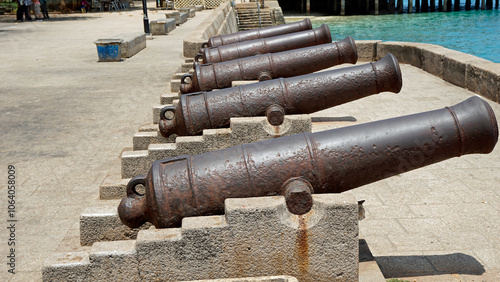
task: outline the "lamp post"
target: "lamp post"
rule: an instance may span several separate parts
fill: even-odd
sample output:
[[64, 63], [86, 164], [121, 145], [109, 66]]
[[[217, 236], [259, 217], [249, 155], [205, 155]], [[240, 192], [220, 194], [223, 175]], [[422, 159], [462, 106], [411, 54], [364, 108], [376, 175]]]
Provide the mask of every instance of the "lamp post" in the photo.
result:
[[146, 34], [150, 34], [149, 25], [149, 21], [147, 11], [147, 0], [142, 0], [143, 2], [143, 15], [144, 27], [144, 31]]

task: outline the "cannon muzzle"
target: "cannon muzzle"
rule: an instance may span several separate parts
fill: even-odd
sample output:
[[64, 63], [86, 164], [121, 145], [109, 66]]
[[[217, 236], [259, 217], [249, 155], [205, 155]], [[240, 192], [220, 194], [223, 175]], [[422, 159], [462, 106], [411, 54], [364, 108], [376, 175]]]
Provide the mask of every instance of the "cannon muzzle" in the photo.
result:
[[204, 48], [203, 53], [199, 53], [195, 58], [195, 64], [201, 63], [215, 63], [232, 60], [245, 57], [269, 53], [274, 53], [306, 47], [332, 42], [330, 30], [327, 25], [323, 24], [319, 28], [270, 37], [250, 40], [226, 45]]
[[[158, 228], [179, 226], [183, 217], [224, 213], [224, 199], [284, 194], [290, 212], [301, 214], [309, 211], [312, 204], [310, 193], [338, 193], [454, 157], [476, 153], [485, 154], [492, 151], [498, 139], [498, 126], [492, 108], [480, 98], [472, 97], [457, 105], [438, 110], [315, 133], [307, 133], [252, 143], [194, 156], [186, 155], [154, 162], [147, 177], [142, 176], [132, 179], [127, 188], [127, 197], [123, 198], [118, 210], [122, 222], [129, 227], [137, 227], [146, 222], [151, 222]], [[146, 188], [144, 195], [137, 192], [135, 186], [142, 183]]]
[[202, 46], [203, 48], [210, 47], [226, 45], [245, 41], [276, 36], [286, 34], [312, 29], [312, 25], [310, 19], [307, 18], [303, 20], [291, 23], [254, 29], [223, 35], [214, 36], [209, 39], [207, 43]]
[[[213, 89], [219, 89], [231, 87], [232, 81], [241, 80], [257, 80], [262, 81], [282, 77], [291, 77], [310, 73], [345, 63], [355, 64], [358, 58], [356, 46], [354, 41], [351, 37], [347, 37], [341, 41], [281, 52], [247, 57], [218, 63], [198, 64], [194, 64], [194, 74], [187, 74], [182, 77], [180, 88], [181, 93], [189, 93], [201, 91], [209, 91]], [[189, 77], [189, 82], [185, 81]]]
[[228, 126], [231, 117], [267, 116], [269, 123], [275, 126], [280, 125], [285, 114], [308, 114], [375, 94], [386, 91], [398, 93], [402, 86], [402, 79], [399, 65], [393, 55], [389, 54], [379, 61], [362, 65], [298, 76], [287, 78], [281, 78], [214, 91], [193, 93], [182, 95], [176, 107], [168, 106], [161, 111], [159, 126], [161, 134], [166, 137], [175, 134], [183, 136], [200, 134], [205, 129], [219, 128]]

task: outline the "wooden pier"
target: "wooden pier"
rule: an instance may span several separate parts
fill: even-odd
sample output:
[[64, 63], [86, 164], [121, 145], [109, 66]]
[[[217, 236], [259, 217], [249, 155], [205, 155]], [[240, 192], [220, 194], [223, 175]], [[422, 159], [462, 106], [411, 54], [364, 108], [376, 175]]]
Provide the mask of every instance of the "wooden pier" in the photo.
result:
[[[314, 14], [329, 15], [365, 15], [372, 14], [376, 15], [381, 14], [408, 13], [433, 12], [441, 12], [458, 11], [461, 9], [460, 0], [352, 0], [354, 1], [338, 0], [325, 1], [319, 0], [277, 0], [285, 13], [296, 13], [308, 15]], [[499, 0], [466, 0], [465, 5], [465, 10], [479, 9], [483, 10], [499, 8]], [[403, 9], [405, 2], [407, 9]]]

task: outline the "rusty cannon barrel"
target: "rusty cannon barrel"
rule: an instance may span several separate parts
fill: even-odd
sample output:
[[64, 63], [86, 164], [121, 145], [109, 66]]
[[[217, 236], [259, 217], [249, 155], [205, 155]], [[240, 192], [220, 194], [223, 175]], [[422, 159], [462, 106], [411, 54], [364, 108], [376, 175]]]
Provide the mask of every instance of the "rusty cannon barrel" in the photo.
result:
[[226, 45], [204, 48], [203, 53], [197, 54], [195, 57], [195, 64], [202, 62], [205, 63], [214, 63], [232, 60], [245, 57], [268, 53], [273, 53], [296, 49], [310, 46], [328, 43], [332, 42], [330, 30], [327, 25], [323, 24], [320, 28], [282, 35], [240, 42]]
[[307, 18], [303, 20], [291, 23], [248, 30], [224, 35], [220, 35], [211, 37], [208, 41], [202, 45], [202, 48], [218, 46], [226, 45], [244, 41], [270, 37], [286, 34], [312, 29], [312, 25], [310, 19]]
[[[295, 214], [304, 214], [310, 210], [313, 203], [311, 193], [338, 193], [454, 157], [477, 153], [485, 154], [492, 151], [498, 139], [498, 127], [492, 108], [480, 98], [472, 97], [454, 106], [427, 112], [320, 132], [300, 134], [248, 144], [194, 156], [186, 155], [154, 162], [147, 176], [139, 176], [132, 179], [127, 185], [127, 197], [123, 198], [118, 209], [122, 222], [129, 227], [137, 227], [146, 222], [151, 222], [158, 228], [179, 226], [183, 217], [223, 213], [225, 199], [284, 194], [289, 211]], [[134, 188], [140, 184], [145, 186], [145, 194], [141, 194]]]
[[355, 64], [358, 58], [356, 46], [354, 41], [351, 37], [347, 37], [341, 41], [281, 52], [248, 57], [217, 63], [200, 64], [195, 64], [193, 74], [187, 74], [182, 77], [180, 88], [181, 93], [190, 93], [200, 91], [209, 91], [213, 89], [219, 89], [231, 87], [232, 81], [241, 80], [257, 80], [261, 81], [281, 77], [290, 77], [315, 72], [326, 68], [345, 63]]
[[385, 91], [398, 93], [402, 86], [402, 79], [399, 65], [392, 54], [389, 54], [379, 61], [362, 65], [298, 76], [271, 80], [208, 92], [200, 92], [181, 95], [180, 100], [176, 107], [172, 106], [167, 106], [162, 109], [159, 124], [161, 134], [166, 137], [172, 134], [183, 135], [194, 135], [202, 133], [203, 129], [219, 128], [228, 126], [231, 117], [267, 116], [269, 123], [276, 126], [282, 124], [285, 114], [306, 114], [311, 113]]

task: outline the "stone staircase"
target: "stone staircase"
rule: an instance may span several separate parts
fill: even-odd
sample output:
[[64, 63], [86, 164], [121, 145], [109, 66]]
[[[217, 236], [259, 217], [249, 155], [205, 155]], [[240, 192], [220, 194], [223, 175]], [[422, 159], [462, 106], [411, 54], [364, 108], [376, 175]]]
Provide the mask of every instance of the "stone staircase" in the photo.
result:
[[[236, 4], [236, 13], [237, 11], [239, 21], [238, 26], [240, 31], [241, 31], [263, 27], [272, 26], [273, 24], [272, 13], [270, 8], [266, 6], [267, 7], [260, 7], [260, 14], [256, 2], [251, 2], [249, 3], [242, 3]], [[259, 21], [259, 13], [260, 15], [260, 24]]]

